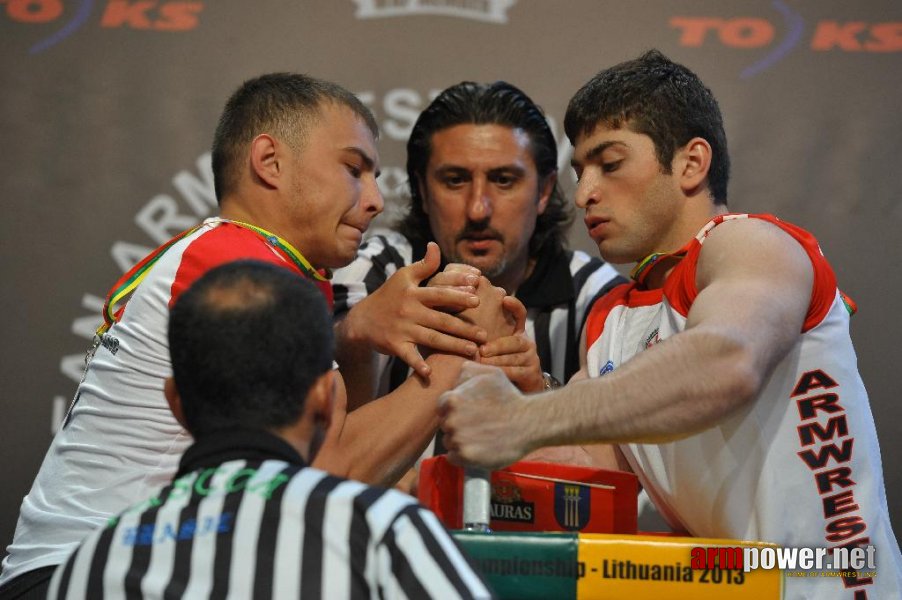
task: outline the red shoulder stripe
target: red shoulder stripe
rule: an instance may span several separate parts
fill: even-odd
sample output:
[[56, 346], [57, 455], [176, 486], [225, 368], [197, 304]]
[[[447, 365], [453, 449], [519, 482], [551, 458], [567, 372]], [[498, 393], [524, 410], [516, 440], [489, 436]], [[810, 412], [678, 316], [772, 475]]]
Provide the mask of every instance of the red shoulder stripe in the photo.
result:
[[169, 307], [171, 308], [177, 299], [188, 287], [209, 270], [225, 263], [243, 259], [253, 259], [280, 265], [302, 275], [295, 265], [288, 260], [284, 260], [256, 234], [250, 231], [230, 224], [224, 223], [192, 240], [184, 252], [170, 291]]
[[[728, 218], [746, 217], [764, 220], [780, 228], [793, 237], [803, 248], [811, 261], [814, 271], [814, 280], [812, 288], [811, 299], [803, 326], [802, 332], [806, 332], [818, 325], [826, 316], [834, 302], [837, 286], [835, 275], [831, 267], [823, 255], [814, 235], [799, 227], [783, 221], [772, 215], [766, 214], [732, 215], [719, 215], [713, 220], [713, 224], [707, 227], [705, 233]], [[686, 317], [698, 293], [695, 283], [696, 267], [702, 244], [696, 241], [685, 257], [668, 278], [664, 286], [665, 294], [669, 302], [682, 316]]]
[[749, 215], [771, 222], [785, 231], [798, 241], [808, 255], [814, 270], [814, 279], [812, 288], [811, 299], [803, 326], [802, 332], [806, 332], [817, 326], [825, 318], [836, 298], [837, 283], [834, 271], [824, 256], [819, 245], [813, 235], [807, 231], [795, 225], [780, 220], [770, 215]]

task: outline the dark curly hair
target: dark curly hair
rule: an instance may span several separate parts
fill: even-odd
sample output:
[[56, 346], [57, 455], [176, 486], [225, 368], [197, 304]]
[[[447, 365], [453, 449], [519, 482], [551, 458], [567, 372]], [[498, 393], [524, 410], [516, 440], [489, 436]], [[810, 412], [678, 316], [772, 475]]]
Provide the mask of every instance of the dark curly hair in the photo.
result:
[[564, 122], [566, 134], [574, 145], [578, 135], [589, 135], [600, 122], [612, 128], [627, 126], [632, 130], [649, 136], [655, 145], [657, 159], [665, 172], [669, 172], [675, 151], [695, 137], [704, 138], [712, 147], [712, 158], [708, 176], [708, 186], [716, 203], [726, 205], [730, 163], [722, 117], [718, 104], [712, 93], [691, 70], [672, 61], [657, 50], [651, 50], [636, 59], [621, 63], [598, 73], [576, 93], [569, 103]]
[[[409, 211], [399, 224], [399, 230], [411, 240], [425, 242], [433, 240], [417, 181], [425, 181], [425, 171], [430, 158], [432, 137], [436, 132], [461, 124], [483, 125], [488, 124], [499, 125], [523, 130], [530, 137], [531, 153], [541, 182], [557, 171], [557, 145], [543, 112], [526, 94], [511, 84], [502, 81], [486, 84], [465, 81], [448, 88], [436, 97], [417, 119], [407, 144], [407, 169], [411, 198]], [[529, 244], [530, 258], [546, 250], [562, 248], [571, 218], [570, 207], [556, 182], [545, 210], [537, 219], [536, 226]]]

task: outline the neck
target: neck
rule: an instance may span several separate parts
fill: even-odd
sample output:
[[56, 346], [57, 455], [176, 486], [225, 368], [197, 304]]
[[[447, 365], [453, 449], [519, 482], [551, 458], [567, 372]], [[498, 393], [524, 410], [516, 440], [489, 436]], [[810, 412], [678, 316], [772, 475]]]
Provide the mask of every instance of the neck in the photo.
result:
[[313, 432], [309, 425], [300, 419], [297, 423], [284, 427], [271, 429], [270, 432], [278, 437], [293, 447], [309, 466], [311, 462], [310, 451]]
[[[682, 257], [679, 251], [690, 242], [709, 221], [717, 216], [728, 212], [727, 207], [721, 204], [712, 204], [709, 211], [687, 222], [681, 231], [679, 236], [674, 237], [680, 241], [671, 242], [669, 246], [655, 253], [664, 255], [647, 267], [647, 272], [642, 276], [642, 286], [647, 289], [656, 289], [662, 286]], [[634, 274], [640, 269], [641, 261], [637, 264]]]
[[532, 273], [535, 267], [536, 259], [526, 257], [525, 263], [515, 265], [513, 268], [507, 269], [504, 273], [491, 280], [493, 285], [504, 288], [508, 295], [515, 295], [519, 287]]
[[277, 234], [275, 223], [259, 210], [254, 210], [239, 201], [226, 198], [222, 200], [221, 204], [220, 217], [253, 225], [271, 232]]
[[235, 225], [252, 231], [271, 247], [279, 250], [287, 260], [291, 261], [303, 275], [309, 279], [319, 281], [326, 281], [332, 276], [327, 268], [324, 273], [313, 264], [304, 256], [299, 248], [273, 228], [268, 229], [237, 213], [222, 211], [219, 218]]
[[661, 288], [675, 266], [680, 262], [681, 256], [668, 255], [662, 257], [652, 265], [648, 267], [648, 272], [642, 279], [641, 286], [647, 289], [656, 289]]

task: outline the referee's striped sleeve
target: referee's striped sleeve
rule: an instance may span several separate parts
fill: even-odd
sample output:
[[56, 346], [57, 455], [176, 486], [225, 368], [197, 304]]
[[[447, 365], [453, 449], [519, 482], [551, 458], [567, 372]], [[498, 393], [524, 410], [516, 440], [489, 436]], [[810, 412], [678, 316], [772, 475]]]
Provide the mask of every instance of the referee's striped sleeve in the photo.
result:
[[350, 264], [334, 272], [332, 280], [334, 299], [334, 316], [341, 317], [356, 304], [378, 289], [395, 272], [412, 261], [412, 249], [408, 240], [401, 234], [381, 229], [378, 234], [371, 235], [361, 246], [354, 261]]
[[489, 589], [435, 515], [420, 505], [412, 504], [400, 512], [385, 534], [377, 550], [379, 565], [379, 588], [384, 597], [481, 599], [493, 597]]

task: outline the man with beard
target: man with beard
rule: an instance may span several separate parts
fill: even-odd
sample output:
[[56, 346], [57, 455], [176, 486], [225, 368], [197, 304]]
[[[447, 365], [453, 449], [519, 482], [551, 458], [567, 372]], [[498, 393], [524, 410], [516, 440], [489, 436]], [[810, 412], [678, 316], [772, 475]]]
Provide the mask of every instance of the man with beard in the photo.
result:
[[[407, 144], [407, 167], [411, 197], [410, 211], [396, 231], [380, 231], [363, 244], [354, 263], [335, 273], [334, 284], [340, 365], [357, 373], [349, 387], [349, 402], [363, 402], [401, 384], [408, 376], [407, 364], [418, 370], [423, 361], [415, 344], [393, 345], [390, 340], [409, 340], [418, 326], [429, 325], [433, 337], [419, 340], [422, 346], [451, 350], [448, 344], [457, 334], [455, 319], [443, 312], [442, 298], [434, 297], [436, 286], [447, 285], [462, 289], [475, 284], [480, 273], [515, 297], [506, 301], [509, 308], [525, 316], [525, 330], [487, 343], [486, 338], [471, 337], [465, 352], [482, 363], [497, 366], [524, 392], [540, 391], [557, 382], [566, 382], [579, 368], [578, 342], [584, 317], [595, 298], [623, 280], [612, 267], [581, 252], [565, 250], [563, 242], [570, 215], [557, 183], [557, 145], [541, 109], [522, 91], [505, 82], [486, 84], [463, 82], [443, 90], [419, 116]], [[426, 247], [432, 240], [440, 247], [442, 264], [450, 265], [423, 288], [422, 279], [409, 281], [407, 303], [389, 304], [384, 284], [393, 272], [425, 257], [433, 261]], [[377, 321], [375, 315], [393, 315], [391, 319]]]

